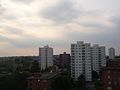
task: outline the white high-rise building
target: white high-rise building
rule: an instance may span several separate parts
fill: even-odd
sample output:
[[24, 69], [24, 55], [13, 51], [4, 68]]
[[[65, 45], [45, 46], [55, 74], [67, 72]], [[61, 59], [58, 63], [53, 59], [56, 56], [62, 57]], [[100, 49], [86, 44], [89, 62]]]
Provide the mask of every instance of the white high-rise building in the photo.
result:
[[100, 46], [97, 44], [96, 44], [92, 46], [91, 47], [90, 43], [84, 43], [83, 41], [79, 41], [75, 44], [71, 44], [71, 77], [75, 79], [76, 81], [80, 75], [83, 74], [85, 77], [86, 81], [91, 81], [92, 79], [92, 70], [93, 70], [99, 73], [99, 72], [101, 68], [106, 66], [105, 46], [104, 48], [104, 46]]
[[111, 60], [115, 59], [115, 49], [113, 48], [109, 48], [109, 59], [113, 59]]
[[101, 68], [106, 66], [106, 60], [105, 47], [103, 46], [99, 46], [98, 44], [94, 44], [91, 48], [91, 52], [92, 56], [91, 55], [92, 65], [92, 70], [96, 71], [99, 75], [99, 73]]
[[86, 81], [91, 81], [92, 80], [91, 69], [91, 50], [90, 43], [84, 43], [83, 41], [79, 41], [75, 44], [71, 44], [71, 77], [75, 79], [76, 81], [78, 79], [81, 74], [83, 74], [85, 77]]
[[47, 45], [47, 46], [42, 47], [44, 48], [39, 48], [39, 51], [40, 63], [41, 70], [45, 70], [47, 68], [51, 66], [53, 66], [53, 48], [52, 48]]

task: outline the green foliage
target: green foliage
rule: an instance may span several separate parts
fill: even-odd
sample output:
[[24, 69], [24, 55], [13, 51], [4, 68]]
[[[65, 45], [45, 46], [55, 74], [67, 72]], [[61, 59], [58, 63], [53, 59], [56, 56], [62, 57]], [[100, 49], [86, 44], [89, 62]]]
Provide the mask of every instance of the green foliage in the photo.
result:
[[16, 72], [16, 73], [11, 74], [13, 75], [8, 75], [0, 77], [0, 90], [27, 90], [27, 84], [26, 79], [29, 75], [29, 73], [27, 72], [20, 73]]
[[36, 61], [35, 60], [32, 64], [31, 70], [29, 70], [33, 73], [38, 72], [40, 72], [39, 63]]
[[73, 81], [70, 77], [69, 77], [65, 75], [61, 75], [59, 76], [58, 76], [54, 79], [53, 84], [53, 90], [70, 90], [71, 89], [73, 84], [72, 85]]
[[20, 73], [15, 73], [13, 77], [14, 77], [14, 80], [12, 81], [14, 81], [16, 85], [15, 85], [17, 90], [26, 90], [27, 88], [27, 83], [26, 78], [31, 74], [27, 72], [22, 72]]
[[10, 76], [2, 76], [4, 77], [0, 77], [0, 90], [10, 90], [8, 89], [13, 90], [14, 90], [13, 87], [14, 83], [12, 82], [10, 82], [14, 79]]
[[[6, 73], [6, 75], [1, 75], [0, 78], [0, 90], [27, 90], [27, 83], [26, 79], [30, 74], [30, 73], [28, 70], [27, 72], [24, 66], [26, 66], [20, 63], [18, 62], [20, 61], [16, 62], [20, 64], [18, 65], [14, 72], [12, 71], [11, 70], [12, 73], [10, 74]], [[12, 66], [11, 68], [13, 68]]]
[[[30, 76], [31, 72], [29, 71], [34, 71], [32, 72], [40, 70], [38, 66], [38, 63], [35, 61], [32, 63], [33, 60], [29, 58], [22, 57], [20, 58], [18, 57], [17, 59], [17, 56], [14, 62], [12, 60], [8, 60], [6, 64], [6, 61], [5, 63], [1, 63], [0, 66], [0, 90], [27, 90], [27, 82], [26, 78]], [[32, 64], [32, 69], [31, 66], [31, 62]]]
[[74, 88], [71, 90], [85, 90], [85, 82], [86, 84], [85, 80], [85, 76], [82, 74], [78, 77], [78, 81], [74, 81]]
[[78, 81], [82, 81], [80, 80], [85, 81], [85, 77], [82, 73], [78, 78]]
[[92, 77], [93, 81], [96, 80], [100, 79], [100, 78], [99, 74], [95, 71], [92, 71]]
[[94, 80], [94, 83], [96, 90], [103, 90], [103, 85], [101, 80]]

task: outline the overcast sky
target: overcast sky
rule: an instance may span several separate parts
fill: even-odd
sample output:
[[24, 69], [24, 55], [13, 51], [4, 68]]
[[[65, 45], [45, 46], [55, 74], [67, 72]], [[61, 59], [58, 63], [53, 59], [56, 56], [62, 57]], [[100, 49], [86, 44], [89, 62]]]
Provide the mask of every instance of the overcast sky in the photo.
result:
[[107, 50], [108, 48], [113, 47], [116, 49], [116, 53], [119, 54], [120, 46], [120, 4], [120, 0], [0, 0], [0, 56], [31, 55], [38, 55], [38, 48], [48, 44], [50, 46], [54, 48], [54, 53], [57, 54], [62, 53], [65, 51], [69, 53], [70, 51], [70, 45], [71, 43], [75, 43], [77, 41], [83, 41], [88, 42], [92, 44], [99, 44], [105, 46], [106, 46]]

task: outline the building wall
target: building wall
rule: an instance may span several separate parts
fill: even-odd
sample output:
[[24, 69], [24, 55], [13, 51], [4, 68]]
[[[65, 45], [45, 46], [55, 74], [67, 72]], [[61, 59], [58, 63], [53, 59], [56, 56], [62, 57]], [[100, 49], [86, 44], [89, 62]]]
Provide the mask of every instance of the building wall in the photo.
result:
[[102, 72], [102, 80], [103, 82], [104, 90], [119, 90], [120, 88], [120, 61], [118, 60], [119, 61], [114, 61], [113, 63], [113, 61], [108, 64], [108, 67], [104, 68]]
[[99, 45], [93, 45], [92, 49], [91, 47], [92, 59], [92, 70], [93, 70], [99, 73], [100, 68], [99, 59]]
[[76, 81], [80, 75], [82, 74], [86, 75], [85, 76], [86, 81], [91, 81], [91, 52], [90, 54], [91, 50], [90, 45], [89, 43], [85, 43], [81, 41], [78, 41], [77, 44], [71, 44], [71, 77], [75, 79]]
[[105, 47], [103, 46], [100, 47], [100, 53], [99, 51], [100, 55], [100, 68], [106, 67], [106, 54]]
[[43, 48], [39, 48], [39, 53], [40, 61], [40, 65], [41, 69], [45, 70], [47, 67], [53, 66], [53, 48], [48, 47], [50, 46], [46, 46]]
[[40, 60], [40, 65], [41, 69], [45, 70], [43, 69], [45, 69], [47, 64], [46, 63], [47, 59], [46, 58], [46, 49], [44, 48], [39, 48], [39, 52]]
[[52, 81], [43, 79], [39, 79], [35, 78], [37, 79], [29, 79], [28, 82], [28, 90], [52, 90], [51, 82]]
[[86, 75], [85, 76], [86, 81], [91, 81], [92, 79], [92, 70], [93, 70], [99, 73], [101, 68], [106, 66], [106, 57], [105, 59], [106, 55], [105, 48], [104, 46], [100, 46], [97, 44], [93, 44], [95, 45], [91, 46], [90, 43], [84, 43], [83, 41], [79, 41], [75, 44], [71, 44], [71, 77], [75, 79], [76, 81], [81, 74], [82, 74]]
[[109, 59], [113, 59], [111, 60], [115, 59], [115, 49], [113, 48], [109, 48]]
[[47, 48], [47, 67], [53, 66], [53, 48], [49, 48], [48, 50]]
[[29, 79], [28, 82], [28, 84], [27, 88], [28, 86], [27, 90], [40, 90], [37, 88], [39, 88], [38, 84], [38, 80], [36, 79]]
[[[91, 68], [91, 47], [90, 47], [90, 43], [85, 43], [85, 79], [86, 79], [86, 81], [92, 81], [92, 71], [91, 72], [92, 68]], [[84, 66], [84, 63], [83, 66]], [[84, 48], [84, 47], [83, 47]], [[84, 49], [83, 49], [84, 50]]]
[[98, 73], [101, 71], [99, 70], [103, 67], [106, 67], [106, 53], [105, 55], [106, 51], [105, 53], [105, 47], [103, 46], [99, 46], [98, 44], [94, 44], [92, 48], [91, 49], [92, 58], [91, 56], [92, 60], [92, 70], [96, 71]]
[[59, 59], [60, 57], [60, 62], [61, 66], [66, 65], [66, 66], [70, 66], [70, 61], [71, 57], [70, 59], [70, 54], [67, 54], [65, 51], [62, 55], [61, 53], [60, 55]]

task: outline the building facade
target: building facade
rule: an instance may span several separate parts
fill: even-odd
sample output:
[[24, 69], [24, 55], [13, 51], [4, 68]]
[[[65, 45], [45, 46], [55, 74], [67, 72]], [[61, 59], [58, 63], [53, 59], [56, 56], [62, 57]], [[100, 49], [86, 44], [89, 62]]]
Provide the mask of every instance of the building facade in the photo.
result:
[[120, 88], [120, 60], [116, 60], [109, 62], [108, 66], [102, 70], [102, 78], [104, 89], [105, 90], [119, 90]]
[[57, 73], [45, 73], [41, 74], [35, 74], [30, 77], [27, 78], [27, 90], [53, 90], [52, 87], [52, 80], [56, 77]]
[[115, 60], [115, 49], [113, 48], [109, 48], [109, 59], [113, 60], [114, 58]]
[[90, 43], [84, 43], [83, 41], [79, 41], [75, 44], [71, 44], [71, 77], [75, 79], [76, 81], [78, 79], [81, 74], [83, 74], [85, 77], [86, 81], [91, 81], [92, 80], [91, 69], [91, 50]]
[[45, 70], [47, 68], [51, 66], [53, 66], [53, 48], [52, 48], [48, 46], [44, 46], [43, 48], [39, 48], [39, 54], [40, 64], [41, 70]]
[[61, 53], [59, 57], [60, 59], [60, 65], [63, 66], [70, 66], [70, 60], [71, 58], [69, 53], [68, 55], [65, 51], [62, 55]]
[[85, 80], [88, 81], [92, 81], [92, 72], [93, 70], [99, 73], [101, 68], [106, 66], [106, 61], [105, 48], [104, 46], [100, 46], [97, 44], [96, 44], [92, 46], [91, 45], [90, 43], [84, 43], [83, 41], [79, 41], [75, 44], [71, 44], [71, 77], [75, 79], [76, 80], [78, 79], [81, 74], [83, 74], [85, 76]]
[[94, 44], [91, 48], [91, 52], [92, 56], [91, 54], [92, 66], [92, 70], [96, 71], [99, 75], [100, 70], [102, 67], [106, 67], [106, 60], [105, 47], [103, 46], [99, 46], [98, 44]]

